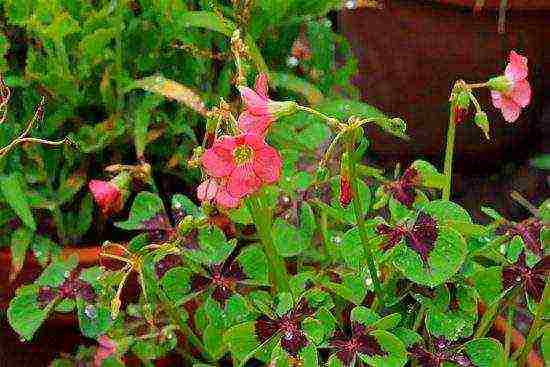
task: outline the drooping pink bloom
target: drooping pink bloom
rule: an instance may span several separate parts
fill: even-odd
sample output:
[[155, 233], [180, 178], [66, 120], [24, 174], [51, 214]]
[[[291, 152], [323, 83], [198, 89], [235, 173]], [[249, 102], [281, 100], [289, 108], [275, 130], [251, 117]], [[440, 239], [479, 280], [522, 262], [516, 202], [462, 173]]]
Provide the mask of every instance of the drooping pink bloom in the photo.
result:
[[101, 367], [103, 361], [115, 353], [117, 349], [117, 346], [115, 342], [106, 336], [103, 335], [98, 338], [99, 345], [94, 356], [94, 367]]
[[[264, 185], [276, 182], [280, 177], [282, 162], [278, 152], [267, 144], [262, 136], [252, 133], [244, 133], [237, 136], [224, 136], [217, 140], [210, 149], [206, 150], [202, 158], [202, 164], [207, 174], [216, 179], [217, 187], [215, 197], [218, 202], [228, 199], [220, 197], [226, 194], [233, 198], [239, 199], [256, 191]], [[199, 195], [208, 198], [212, 198], [214, 190], [203, 186], [199, 191]]]
[[229, 209], [238, 207], [240, 203], [240, 198], [234, 197], [229, 194], [227, 188], [227, 179], [210, 178], [206, 180], [199, 185], [197, 189], [197, 198], [203, 202], [214, 202], [218, 205], [224, 208]]
[[501, 110], [504, 118], [507, 122], [513, 122], [517, 120], [522, 108], [526, 107], [530, 102], [531, 98], [531, 88], [527, 79], [528, 73], [527, 58], [518, 54], [512, 50], [509, 56], [509, 62], [506, 67], [504, 76], [493, 78], [489, 83], [491, 89], [491, 93], [493, 105]]
[[245, 104], [246, 108], [239, 117], [238, 122], [239, 128], [244, 132], [254, 133], [260, 135], [264, 135], [271, 124], [279, 117], [291, 114], [296, 111], [296, 103], [292, 101], [286, 101], [280, 102], [269, 99], [268, 94], [268, 79], [266, 74], [262, 73], [257, 76], [255, 86], [255, 90], [245, 86], [240, 86], [239, 89], [242, 98]]
[[110, 182], [99, 180], [93, 180], [89, 182], [89, 188], [95, 201], [98, 205], [102, 213], [107, 216], [116, 213], [122, 209], [124, 203], [123, 202], [122, 193], [120, 189], [114, 184]]

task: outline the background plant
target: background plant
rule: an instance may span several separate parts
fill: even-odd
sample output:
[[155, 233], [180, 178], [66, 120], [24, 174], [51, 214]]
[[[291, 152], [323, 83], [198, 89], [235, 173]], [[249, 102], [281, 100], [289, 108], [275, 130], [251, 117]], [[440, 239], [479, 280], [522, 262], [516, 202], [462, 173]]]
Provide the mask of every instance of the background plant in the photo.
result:
[[[76, 312], [84, 336], [98, 339], [98, 347], [81, 348], [75, 356], [53, 362], [59, 366], [87, 362], [97, 365], [120, 365], [133, 355], [145, 364], [177, 352], [187, 364], [226, 364], [243, 365], [252, 360], [283, 365], [341, 365], [402, 366], [409, 362], [423, 366], [457, 365], [502, 366], [510, 362], [523, 364], [531, 347], [541, 338], [543, 352], [547, 350], [544, 325], [547, 299], [549, 201], [531, 204], [515, 194], [519, 203], [529, 209], [533, 216], [517, 224], [487, 207], [488, 225], [474, 223], [466, 210], [450, 200], [450, 165], [443, 175], [427, 161], [417, 160], [409, 167], [389, 174], [362, 162], [370, 143], [364, 127], [371, 124], [401, 138], [406, 138], [405, 122], [348, 97], [355, 96], [327, 72], [329, 88], [307, 63], [315, 57], [305, 57], [301, 78], [281, 74], [274, 63], [266, 63], [260, 50], [270, 52], [269, 34], [264, 45], [254, 32], [255, 10], [271, 9], [261, 2], [257, 8], [227, 7], [181, 13], [182, 25], [207, 29], [207, 37], [220, 37], [229, 53], [225, 101], [214, 100], [201, 104], [197, 93], [165, 77], [145, 77], [124, 86], [127, 91], [137, 87], [181, 101], [196, 119], [198, 133], [233, 134], [239, 105], [228, 82], [235, 76], [240, 85], [260, 72], [267, 72], [280, 93], [278, 100], [297, 100], [299, 112], [277, 119], [267, 134], [268, 143], [278, 149], [284, 161], [279, 182], [245, 196], [249, 204], [230, 211], [204, 203], [199, 207], [194, 201], [194, 194], [183, 195], [160, 184], [171, 173], [155, 159], [155, 142], [144, 145], [143, 125], [123, 136], [135, 144], [137, 155], [130, 154], [127, 162], [118, 158], [108, 163], [128, 163], [108, 170], [142, 174], [142, 189], [132, 197], [128, 215], [111, 219], [129, 241], [107, 241], [102, 248], [101, 266], [79, 269], [75, 258], [53, 260], [34, 283], [20, 288], [8, 311], [9, 322], [22, 338], [29, 339], [52, 312]], [[524, 304], [534, 318], [525, 346], [512, 353], [510, 343], [514, 313]], [[509, 318], [504, 344], [486, 336], [494, 318], [504, 308]], [[208, 142], [191, 152], [194, 142], [181, 157], [191, 158], [186, 172], [198, 182], [202, 154]], [[277, 4], [268, 20], [285, 25], [279, 14], [301, 14], [291, 5]], [[125, 300], [121, 295], [135, 274], [140, 295]], [[269, 276], [275, 269], [285, 275], [287, 283]], [[304, 38], [302, 20], [298, 16], [297, 36]], [[454, 93], [451, 100], [451, 117], [457, 101]], [[319, 88], [305, 82], [306, 77], [319, 83]], [[143, 169], [151, 161], [152, 177]], [[156, 125], [146, 124], [145, 132], [152, 132]], [[484, 314], [477, 312], [480, 304], [487, 306]], [[248, 27], [242, 21], [251, 10]], [[287, 61], [288, 54], [281, 53], [279, 62]], [[323, 32], [332, 33], [322, 19]], [[168, 146], [163, 133], [158, 142]], [[152, 93], [141, 97], [162, 99]], [[336, 65], [332, 53], [329, 70]], [[146, 147], [141, 156], [137, 147]]]

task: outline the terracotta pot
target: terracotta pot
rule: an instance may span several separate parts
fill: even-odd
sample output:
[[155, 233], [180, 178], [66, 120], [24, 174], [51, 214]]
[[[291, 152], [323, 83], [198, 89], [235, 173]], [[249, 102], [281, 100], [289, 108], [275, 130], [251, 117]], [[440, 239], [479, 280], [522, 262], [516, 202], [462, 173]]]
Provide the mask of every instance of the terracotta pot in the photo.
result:
[[[520, 5], [529, 2], [509, 1], [512, 5], [506, 16], [506, 34], [498, 34], [497, 12], [486, 9], [474, 17], [471, 7], [475, 1], [444, 0], [447, 3], [469, 6], [465, 8], [426, 1], [387, 0], [385, 9], [366, 8], [342, 11], [339, 16], [339, 27], [350, 42], [359, 62], [359, 74], [354, 81], [361, 89], [363, 99], [391, 115], [405, 118], [412, 139], [405, 143], [371, 128], [368, 133], [373, 137], [373, 150], [387, 161], [399, 160], [406, 161], [423, 158], [441, 166], [448, 120], [448, 97], [454, 81], [461, 79], [472, 82], [482, 81], [503, 72], [510, 50], [514, 49], [529, 57], [530, 79], [534, 94], [532, 103], [515, 124], [506, 124], [498, 111], [492, 105], [487, 90], [479, 91], [479, 100], [491, 120], [491, 141], [486, 141], [479, 130], [473, 123], [471, 113], [468, 121], [457, 129], [455, 160], [455, 172], [484, 172], [498, 168], [507, 160], [525, 157], [544, 142], [536, 125], [543, 103], [543, 91], [550, 88], [550, 63], [547, 44], [550, 37], [550, 12], [541, 11], [531, 12], [521, 10]], [[541, 6], [550, 7], [550, 1], [530, 1]], [[486, 1], [490, 9], [497, 2]]]
[[[550, 3], [546, 0], [508, 0], [508, 8], [514, 10], [546, 10], [550, 9]], [[473, 8], [477, 0], [435, 0], [436, 2], [455, 5], [464, 7]], [[501, 0], [485, 0], [483, 7], [483, 9], [490, 9], [494, 10], [499, 8]]]

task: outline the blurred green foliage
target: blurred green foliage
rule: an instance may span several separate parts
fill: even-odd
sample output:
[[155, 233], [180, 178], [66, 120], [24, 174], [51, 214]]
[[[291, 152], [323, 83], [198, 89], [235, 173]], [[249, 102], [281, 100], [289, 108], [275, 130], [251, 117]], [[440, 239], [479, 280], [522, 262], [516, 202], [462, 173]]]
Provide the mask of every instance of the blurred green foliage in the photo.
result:
[[[83, 242], [98, 242], [97, 217], [86, 183], [91, 179], [104, 177], [103, 169], [111, 164], [138, 164], [141, 159], [150, 162], [156, 180], [173, 182], [170, 187], [192, 188], [198, 180], [197, 171], [185, 168], [192, 149], [202, 138], [205, 118], [194, 110], [156, 93], [155, 88], [144, 87], [142, 81], [156, 77], [175, 82], [201, 98], [208, 109], [218, 104], [221, 98], [230, 101], [237, 97], [234, 81], [235, 67], [230, 48], [230, 35], [237, 26], [244, 35], [251, 54], [261, 55], [263, 65], [248, 59], [245, 66], [251, 83], [256, 72], [254, 66], [267, 67], [278, 97], [321, 103], [326, 97], [355, 98], [358, 92], [349, 85], [349, 78], [356, 70], [356, 63], [345, 40], [334, 32], [335, 26], [326, 15], [341, 6], [341, 2], [333, 0], [262, 0], [251, 2], [209, 1], [154, 0], [0, 0], [1, 25], [0, 42], [0, 70], [11, 93], [7, 119], [0, 127], [0, 145], [5, 146], [24, 130], [42, 96], [46, 98], [45, 116], [33, 129], [32, 136], [53, 140], [70, 137], [76, 146], [47, 147], [38, 145], [21, 145], [0, 159], [0, 219], [2, 243], [10, 244], [12, 229], [24, 227], [42, 237], [61, 244], [77, 244]], [[293, 48], [298, 39], [305, 48], [305, 57], [292, 60]], [[311, 128], [313, 136], [319, 135], [320, 128]]]

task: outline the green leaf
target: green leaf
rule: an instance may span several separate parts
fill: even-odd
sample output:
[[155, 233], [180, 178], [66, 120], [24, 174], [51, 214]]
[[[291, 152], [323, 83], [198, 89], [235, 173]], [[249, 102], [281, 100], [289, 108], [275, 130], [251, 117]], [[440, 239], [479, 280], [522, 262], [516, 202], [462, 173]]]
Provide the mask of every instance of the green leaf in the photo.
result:
[[244, 362], [246, 358], [250, 358], [252, 357], [251, 353], [260, 345], [259, 341], [256, 337], [255, 328], [255, 321], [239, 324], [229, 329], [224, 335], [223, 339], [228, 348], [231, 352], [233, 357], [239, 362]]
[[440, 200], [436, 200], [429, 203], [421, 208], [429, 214], [436, 217], [439, 223], [443, 223], [446, 221], [450, 220], [458, 222], [472, 223], [472, 219], [466, 210], [459, 205], [450, 201]]
[[492, 304], [500, 298], [503, 290], [502, 287], [502, 274], [500, 266], [496, 266], [480, 270], [473, 274], [471, 278], [473, 284], [482, 300], [488, 305]]
[[31, 246], [35, 257], [40, 265], [44, 267], [56, 256], [60, 253], [60, 247], [55, 243], [46, 237], [35, 235]]
[[444, 227], [440, 227], [435, 246], [428, 255], [428, 263], [424, 264], [418, 253], [403, 244], [395, 248], [393, 255], [395, 266], [409, 279], [420, 284], [431, 286], [439, 285], [452, 277], [457, 272], [464, 261], [466, 256], [466, 242], [460, 233], [453, 229]]
[[181, 194], [177, 194], [172, 197], [172, 211], [183, 211], [184, 215], [190, 215], [196, 218], [201, 216], [202, 212], [200, 208], [190, 200], [187, 196]]
[[42, 286], [59, 287], [70, 275], [71, 271], [77, 267], [78, 263], [78, 259], [77, 255], [73, 255], [64, 261], [62, 260], [53, 262], [47, 267], [36, 281], [35, 284]]
[[147, 222], [153, 220], [162, 216], [166, 216], [163, 202], [160, 197], [155, 194], [148, 192], [140, 192], [136, 197], [134, 201], [127, 221], [114, 223], [117, 227], [128, 230], [132, 230], [147, 229]]
[[352, 309], [350, 316], [351, 321], [358, 322], [362, 324], [363, 326], [368, 327], [372, 326], [380, 320], [380, 318], [377, 313], [370, 309], [364, 306], [357, 306]]
[[250, 246], [243, 249], [239, 255], [237, 259], [240, 265], [242, 265], [244, 272], [249, 279], [254, 282], [261, 284], [268, 284], [268, 271], [267, 258], [264, 253], [259, 247], [255, 246]]
[[220, 358], [224, 354], [225, 350], [225, 346], [223, 342], [223, 329], [216, 327], [212, 325], [208, 325], [203, 332], [203, 337], [204, 345], [208, 353], [216, 360]]
[[221, 33], [229, 37], [232, 37], [233, 32], [236, 28], [235, 25], [228, 20], [220, 18], [218, 15], [212, 12], [204, 11], [190, 11], [179, 15], [177, 19], [180, 26], [185, 27], [198, 27], [203, 28]]
[[399, 367], [404, 366], [407, 361], [407, 352], [403, 343], [394, 335], [384, 330], [376, 330], [369, 333], [376, 338], [382, 349], [388, 355], [381, 356], [377, 355], [369, 356], [360, 354], [361, 359], [370, 366], [377, 367]]
[[546, 327], [544, 330], [542, 338], [540, 344], [540, 349], [542, 353], [543, 359], [543, 360], [548, 361], [550, 361], [550, 328]]
[[28, 200], [26, 193], [21, 189], [24, 187], [18, 174], [12, 174], [8, 176], [0, 176], [0, 190], [5, 200], [8, 204], [15, 212], [23, 222], [26, 225], [34, 231], [36, 230], [36, 225]]
[[439, 172], [433, 165], [428, 162], [421, 160], [417, 160], [412, 163], [411, 167], [415, 168], [419, 172], [422, 182], [422, 186], [432, 188], [442, 189], [445, 185], [445, 176]]
[[37, 301], [38, 287], [33, 285], [20, 288], [17, 294], [10, 302], [7, 312], [8, 320], [11, 326], [18, 334], [22, 339], [27, 341], [31, 340], [35, 332], [45, 320], [54, 305], [53, 301], [42, 310], [39, 306]]
[[173, 80], [167, 79], [159, 75], [160, 76], [155, 76], [144, 78], [135, 82], [134, 87], [142, 89], [165, 96], [167, 98], [175, 100], [190, 108], [201, 115], [206, 117], [208, 111], [203, 100], [199, 95], [199, 94], [190, 88]]
[[11, 240], [11, 259], [10, 282], [14, 280], [17, 276], [21, 270], [23, 266], [29, 246], [33, 238], [33, 232], [25, 227], [21, 227], [12, 233]]
[[530, 164], [534, 167], [544, 170], [550, 170], [550, 154], [541, 154], [530, 160]]
[[441, 286], [436, 289], [436, 298], [432, 300], [427, 312], [426, 319], [426, 328], [432, 336], [443, 337], [448, 340], [455, 341], [461, 338], [468, 338], [473, 332], [474, 325], [477, 321], [477, 302], [476, 293], [472, 288], [460, 285], [456, 285], [455, 304], [451, 305], [450, 293], [446, 286]]
[[304, 233], [280, 218], [277, 218], [273, 225], [274, 245], [281, 256], [286, 257], [296, 256], [306, 249], [309, 245], [309, 239], [304, 234]]
[[165, 292], [168, 297], [175, 303], [177, 303], [185, 297], [189, 293], [191, 289], [190, 284], [190, 279], [191, 275], [188, 270], [182, 267], [176, 267], [171, 269], [161, 278], [160, 283], [161, 287]]
[[275, 299], [276, 307], [275, 311], [280, 318], [292, 309], [294, 305], [293, 298], [291, 294], [292, 293], [283, 292], [278, 294], [277, 295]]
[[504, 354], [502, 345], [496, 340], [489, 338], [480, 338], [467, 342], [463, 346], [468, 356], [476, 367], [500, 367], [504, 366]]

